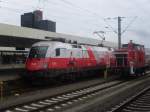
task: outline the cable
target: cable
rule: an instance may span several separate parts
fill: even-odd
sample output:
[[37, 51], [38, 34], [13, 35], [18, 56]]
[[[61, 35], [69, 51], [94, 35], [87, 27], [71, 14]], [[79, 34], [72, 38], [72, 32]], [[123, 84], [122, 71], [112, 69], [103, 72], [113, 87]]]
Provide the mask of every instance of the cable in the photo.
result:
[[[74, 7], [78, 9], [88, 13], [88, 14], [92, 15], [92, 17], [96, 18], [94, 17], [99, 18], [100, 17], [101, 19], [102, 20], [110, 27], [113, 32], [117, 33], [117, 31], [107, 22], [109, 21], [106, 21], [103, 17], [99, 16], [98, 14], [87, 9], [79, 7], [78, 5], [73, 4], [73, 3], [66, 0], [58, 0], [61, 1], [66, 4], [72, 7]], [[37, 7], [40, 7], [40, 4], [45, 2], [46, 1], [50, 1], [48, 0], [38, 0], [38, 3]], [[126, 25], [128, 26], [124, 29], [126, 30], [123, 30], [122, 34], [123, 33], [128, 29], [129, 26], [130, 28], [130, 25], [134, 22], [131, 21], [129, 25]], [[97, 24], [89, 23], [91, 24], [98, 27], [98, 25]], [[86, 23], [89, 21], [80, 20]], [[12, 10], [17, 10], [18, 12], [18, 9], [14, 9]], [[74, 14], [78, 14], [80, 13], [75, 13], [74, 11]], [[45, 8], [44, 5], [43, 7]]]
[[137, 17], [136, 15], [133, 19], [133, 20], [130, 21], [130, 22], [121, 33], [124, 34], [127, 30], [133, 23], [137, 18]]
[[[70, 22], [72, 23], [72, 21], [63, 21], [62, 17], [61, 19], [60, 16], [53, 15], [52, 16], [57, 18], [54, 20], [59, 21], [62, 23], [66, 25], [67, 24]], [[69, 26], [74, 26], [79, 27], [83, 29], [83, 28], [89, 31], [91, 31], [91, 29], [90, 29], [86, 26], [87, 27], [81, 26], [83, 27], [79, 26], [76, 26], [76, 24], [69, 24]], [[90, 26], [90, 28], [91, 28], [91, 27]]]
[[6, 10], [12, 11], [17, 13], [24, 12], [26, 11], [21, 9], [16, 9], [8, 7], [1, 6], [1, 8], [8, 9]]
[[78, 7], [80, 6], [75, 5], [72, 3], [66, 0], [59, 0], [69, 5], [77, 8], [88, 13], [93, 15], [97, 17], [101, 17], [99, 18], [106, 23], [112, 30], [113, 32], [117, 33], [113, 28], [105, 19], [105, 18], [102, 17], [96, 13], [84, 8]]
[[[69, 2], [67, 2], [63, 0], [64, 1], [60, 0], [58, 1], [60, 1], [66, 5], [71, 7], [69, 7], [69, 10], [67, 8], [67, 11], [69, 11], [72, 9], [76, 8], [76, 9], [80, 10], [80, 13], [82, 11], [83, 12], [84, 11], [84, 13], [80, 14], [79, 11], [78, 12], [74, 12], [73, 10], [73, 13], [77, 15], [82, 16], [85, 14], [85, 10], [81, 9], [80, 7], [74, 5]], [[57, 1], [54, 2], [54, 1], [47, 0], [47, 2], [51, 4], [51, 3], [55, 5], [59, 5], [60, 4], [55, 2]], [[88, 15], [89, 13], [91, 17], [91, 13], [88, 12]], [[63, 9], [67, 7], [65, 5], [64, 8]], [[62, 4], [61, 5], [62, 7]], [[75, 8], [73, 8], [73, 7], [74, 7]], [[61, 10], [62, 10], [62, 9], [61, 8]]]
[[[6, 7], [3, 6], [2, 8], [4, 8], [10, 11], [12, 11], [18, 13], [22, 12], [26, 12], [26, 11], [21, 9], [17, 9]], [[87, 27], [86, 30], [89, 30]], [[58, 15], [57, 18], [59, 18]], [[69, 26], [71, 25], [70, 23]], [[61, 18], [61, 20], [62, 20], [62, 19]], [[84, 20], [84, 22], [85, 22], [85, 21]], [[61, 23], [62, 23], [62, 22], [61, 21]], [[86, 23], [87, 23], [87, 22], [86, 21]], [[66, 26], [66, 23], [65, 24]], [[89, 26], [89, 25], [88, 24], [88, 26]], [[90, 28], [90, 30], [91, 30], [91, 29]]]
[[[21, 12], [25, 12], [27, 11], [23, 9], [19, 9], [8, 7], [4, 4], [10, 4], [10, 3], [8, 0], [4, 1], [1, 0], [2, 3], [5, 3], [1, 5], [0, 8], [3, 8], [13, 12], [19, 13]], [[32, 9], [31, 10], [33, 9], [25, 7], [28, 9]], [[11, 2], [12, 5], [14, 3], [12, 2]], [[28, 6], [30, 5], [25, 5]], [[15, 4], [16, 4], [16, 3], [15, 2]]]
[[117, 34], [118, 33], [108, 22], [104, 19], [105, 22], [107, 22], [107, 25], [111, 28], [113, 32]]
[[[9, 5], [10, 4], [14, 6], [15, 5], [19, 3], [15, 1], [9, 1], [7, 0], [3, 1], [1, 0], [2, 3]], [[20, 7], [22, 5], [27, 8], [28, 6], [33, 8], [34, 6], [33, 5], [25, 4], [19, 4]], [[35, 5], [35, 7], [36, 7], [36, 6]]]
[[[93, 15], [92, 18], [94, 15], [94, 19], [96, 16], [96, 18], [100, 18], [98, 17], [99, 15], [94, 12], [92, 12], [89, 10], [84, 8], [78, 7], [80, 6], [75, 5], [72, 3], [66, 0], [58, 0], [61, 1], [66, 4], [72, 7], [74, 7], [81, 10], [82, 11], [86, 12], [91, 15], [92, 14]], [[117, 33], [109, 23], [102, 17], [100, 17], [102, 20], [103, 21], [111, 28], [113, 32]], [[51, 2], [49, 0], [47, 1]]]
[[[63, 10], [61, 9], [61, 11], [65, 11], [65, 13], [63, 15], [67, 13], [69, 13], [67, 14], [68, 17], [68, 14], [69, 14], [69, 16], [73, 17], [72, 16], [78, 15], [77, 16], [82, 16], [84, 14], [76, 13], [76, 12], [70, 12], [70, 10], [67, 10], [67, 12], [66, 12], [66, 10]], [[53, 1], [52, 2], [50, 0], [47, 0], [48, 3], [51, 3], [55, 5], [60, 5], [57, 3]], [[82, 22], [86, 23], [90, 21], [87, 20], [87, 16], [86, 19], [84, 18], [84, 20], [81, 20]], [[95, 23], [95, 24], [94, 23], [90, 23], [90, 24], [93, 24], [94, 26], [97, 26], [97, 27], [102, 27]], [[49, 7], [45, 7], [51, 10]], [[71, 5], [72, 8], [72, 5], [70, 3], [69, 6]], [[53, 13], [54, 11], [52, 11]], [[66, 5], [66, 2], [65, 2]], [[68, 5], [68, 4], [67, 4]], [[57, 11], [58, 11], [58, 10]], [[69, 12], [68, 11], [69, 11]], [[91, 20], [92, 21], [92, 20]], [[93, 20], [94, 21], [94, 20]]]

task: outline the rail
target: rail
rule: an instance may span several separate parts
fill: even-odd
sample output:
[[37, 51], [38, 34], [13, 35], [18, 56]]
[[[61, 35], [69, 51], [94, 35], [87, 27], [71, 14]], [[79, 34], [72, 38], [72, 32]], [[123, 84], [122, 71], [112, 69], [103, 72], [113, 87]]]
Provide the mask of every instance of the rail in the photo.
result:
[[145, 112], [150, 112], [150, 87], [148, 87], [144, 89], [135, 95], [131, 97], [126, 100], [125, 100], [121, 103], [115, 107], [110, 111], [107, 112], [143, 112], [147, 111]]
[[48, 97], [40, 100], [34, 101], [19, 105], [8, 108], [6, 108], [2, 110], [0, 110], [0, 111], [7, 112], [17, 111], [18, 112], [29, 112], [46, 111], [53, 111], [62, 107], [66, 107], [68, 105], [73, 104], [73, 102], [77, 102], [85, 99], [90, 98], [96, 95], [101, 91], [118, 85], [124, 83], [124, 81], [114, 81], [107, 83], [94, 86], [85, 88], [79, 90], [73, 91], [56, 96], [52, 97]]

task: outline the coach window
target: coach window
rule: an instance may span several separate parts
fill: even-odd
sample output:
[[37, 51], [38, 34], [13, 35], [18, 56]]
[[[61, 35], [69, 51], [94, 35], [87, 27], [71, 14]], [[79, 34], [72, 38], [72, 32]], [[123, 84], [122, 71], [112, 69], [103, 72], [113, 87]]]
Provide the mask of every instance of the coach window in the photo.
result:
[[60, 48], [57, 48], [56, 51], [56, 56], [60, 56]]

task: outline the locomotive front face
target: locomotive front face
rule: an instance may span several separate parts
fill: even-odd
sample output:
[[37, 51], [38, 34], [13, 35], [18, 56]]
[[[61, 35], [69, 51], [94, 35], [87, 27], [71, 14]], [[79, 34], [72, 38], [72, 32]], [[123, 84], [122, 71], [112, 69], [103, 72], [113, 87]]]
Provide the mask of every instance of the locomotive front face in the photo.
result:
[[114, 53], [116, 57], [116, 67], [121, 69], [121, 71], [124, 71], [126, 69], [127, 72], [128, 70], [128, 73], [133, 74], [143, 73], [143, 72], [145, 68], [145, 53], [144, 46], [139, 44], [136, 44], [131, 42], [127, 44], [123, 44], [122, 48], [115, 51]]
[[47, 52], [48, 48], [48, 46], [33, 46], [30, 51], [29, 56], [26, 62], [26, 69], [32, 71], [37, 70], [46, 69], [48, 65], [48, 61], [46, 57]]
[[49, 46], [35, 46], [33, 47], [32, 47], [30, 51], [29, 58], [45, 58], [48, 47]]
[[114, 54], [116, 57], [116, 66], [119, 67], [127, 67], [128, 65], [128, 52], [125, 50], [118, 50], [120, 51], [115, 51]]

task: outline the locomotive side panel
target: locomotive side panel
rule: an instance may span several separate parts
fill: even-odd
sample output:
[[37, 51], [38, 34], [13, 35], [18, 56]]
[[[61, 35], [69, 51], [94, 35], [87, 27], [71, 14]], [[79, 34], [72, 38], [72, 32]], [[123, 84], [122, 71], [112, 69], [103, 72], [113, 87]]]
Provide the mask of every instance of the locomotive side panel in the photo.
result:
[[69, 63], [69, 57], [71, 50], [70, 51], [70, 46], [62, 43], [57, 42], [59, 43], [55, 43], [53, 46], [52, 45], [50, 49], [51, 49], [49, 52], [50, 55], [49, 60], [49, 64], [48, 68], [49, 70], [52, 69], [65, 69], [67, 66], [68, 61]]

